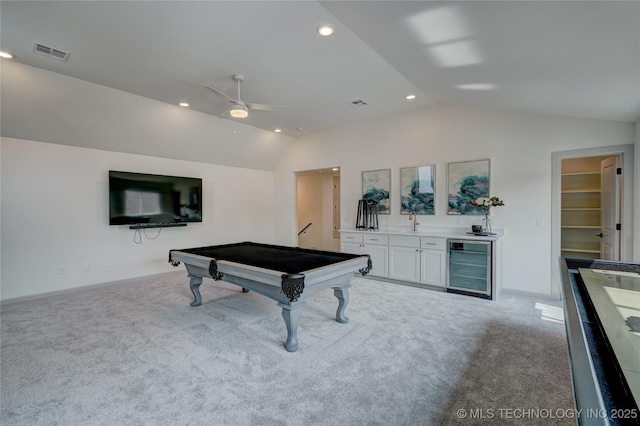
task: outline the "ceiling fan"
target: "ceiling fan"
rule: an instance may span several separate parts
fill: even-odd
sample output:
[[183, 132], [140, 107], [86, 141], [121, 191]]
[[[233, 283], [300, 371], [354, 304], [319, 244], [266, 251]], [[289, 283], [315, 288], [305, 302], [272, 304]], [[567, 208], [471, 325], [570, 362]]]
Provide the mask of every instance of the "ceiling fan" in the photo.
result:
[[278, 105], [261, 104], [255, 103], [250, 103], [242, 101], [240, 95], [240, 83], [244, 80], [244, 76], [241, 74], [233, 74], [232, 78], [237, 84], [237, 100], [229, 96], [215, 88], [204, 84], [205, 88], [225, 98], [231, 105], [230, 109], [224, 112], [221, 116], [224, 116], [228, 113], [232, 118], [241, 119], [248, 117], [248, 110], [260, 110], [265, 111], [272, 110], [276, 108], [284, 108], [284, 106]]

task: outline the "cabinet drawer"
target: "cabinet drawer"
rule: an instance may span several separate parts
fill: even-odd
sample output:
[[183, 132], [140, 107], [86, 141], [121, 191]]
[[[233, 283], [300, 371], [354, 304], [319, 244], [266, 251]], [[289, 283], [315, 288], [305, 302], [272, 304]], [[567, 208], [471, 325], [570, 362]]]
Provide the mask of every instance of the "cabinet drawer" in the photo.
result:
[[446, 238], [432, 237], [421, 237], [421, 247], [426, 249], [441, 250], [446, 250]]
[[389, 245], [407, 247], [411, 247], [420, 248], [420, 237], [409, 236], [395, 235], [389, 235]]
[[387, 235], [366, 235], [366, 233], [363, 237], [363, 242], [366, 244], [384, 245], [388, 245], [389, 239], [388, 241], [389, 236]]
[[349, 242], [362, 243], [363, 241], [363, 235], [359, 233], [341, 233], [341, 242]]

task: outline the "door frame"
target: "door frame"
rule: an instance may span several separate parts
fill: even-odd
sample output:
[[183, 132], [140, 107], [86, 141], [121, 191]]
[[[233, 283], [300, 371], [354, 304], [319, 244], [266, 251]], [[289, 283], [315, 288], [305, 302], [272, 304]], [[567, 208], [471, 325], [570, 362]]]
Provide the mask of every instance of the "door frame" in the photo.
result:
[[[318, 176], [320, 175], [336, 177], [339, 179], [341, 175], [341, 170], [340, 166], [325, 167], [325, 168], [294, 171], [294, 206], [294, 238], [294, 245], [299, 246], [299, 235], [300, 227], [307, 224], [300, 224], [298, 220], [299, 214], [299, 199], [298, 192], [299, 178], [302, 176]], [[314, 223], [314, 226], [321, 229], [322, 239], [330, 234], [333, 237], [332, 240], [336, 240], [337, 247], [334, 251], [339, 251], [339, 237], [335, 238], [333, 232], [330, 233], [326, 231], [326, 226], [329, 222], [333, 223], [334, 218], [333, 213], [335, 197], [332, 197], [331, 217], [328, 217], [328, 212], [325, 211], [325, 205], [323, 205], [322, 214], [322, 223]], [[341, 193], [337, 199], [339, 207], [341, 200]], [[328, 245], [323, 242], [323, 247], [318, 247], [318, 249], [322, 249]], [[335, 180], [332, 179], [332, 187]], [[333, 226], [330, 227], [333, 231]]]
[[561, 230], [561, 166], [562, 160], [566, 159], [612, 155], [622, 155], [622, 166], [623, 170], [621, 191], [622, 199], [621, 217], [622, 229], [620, 236], [620, 261], [632, 261], [633, 253], [634, 218], [633, 214], [634, 202], [633, 194], [634, 188], [634, 144], [563, 151], [552, 153], [552, 185], [551, 216], [551, 296], [558, 299], [561, 297], [560, 286]]

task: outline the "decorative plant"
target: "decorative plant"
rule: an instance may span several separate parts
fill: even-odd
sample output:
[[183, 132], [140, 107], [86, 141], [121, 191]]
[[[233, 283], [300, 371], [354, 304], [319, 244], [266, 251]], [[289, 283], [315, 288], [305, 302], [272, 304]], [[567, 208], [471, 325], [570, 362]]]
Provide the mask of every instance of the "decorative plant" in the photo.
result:
[[485, 197], [481, 197], [471, 202], [472, 205], [479, 208], [483, 210], [485, 216], [483, 220], [483, 233], [491, 234], [491, 222], [489, 216], [489, 212], [492, 207], [501, 206], [505, 206], [504, 202], [497, 197], [494, 196], [489, 198]]

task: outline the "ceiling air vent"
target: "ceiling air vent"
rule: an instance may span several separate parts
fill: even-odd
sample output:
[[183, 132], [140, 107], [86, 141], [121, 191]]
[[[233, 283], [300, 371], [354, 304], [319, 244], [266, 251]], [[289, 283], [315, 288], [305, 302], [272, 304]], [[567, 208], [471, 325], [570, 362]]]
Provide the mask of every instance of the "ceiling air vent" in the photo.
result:
[[70, 53], [64, 52], [60, 50], [49, 47], [38, 43], [34, 43], [33, 52], [59, 60], [67, 62], [69, 57]]
[[357, 108], [362, 107], [367, 105], [367, 103], [365, 101], [361, 100], [354, 100], [356, 101], [347, 102], [347, 104], [354, 108]]

